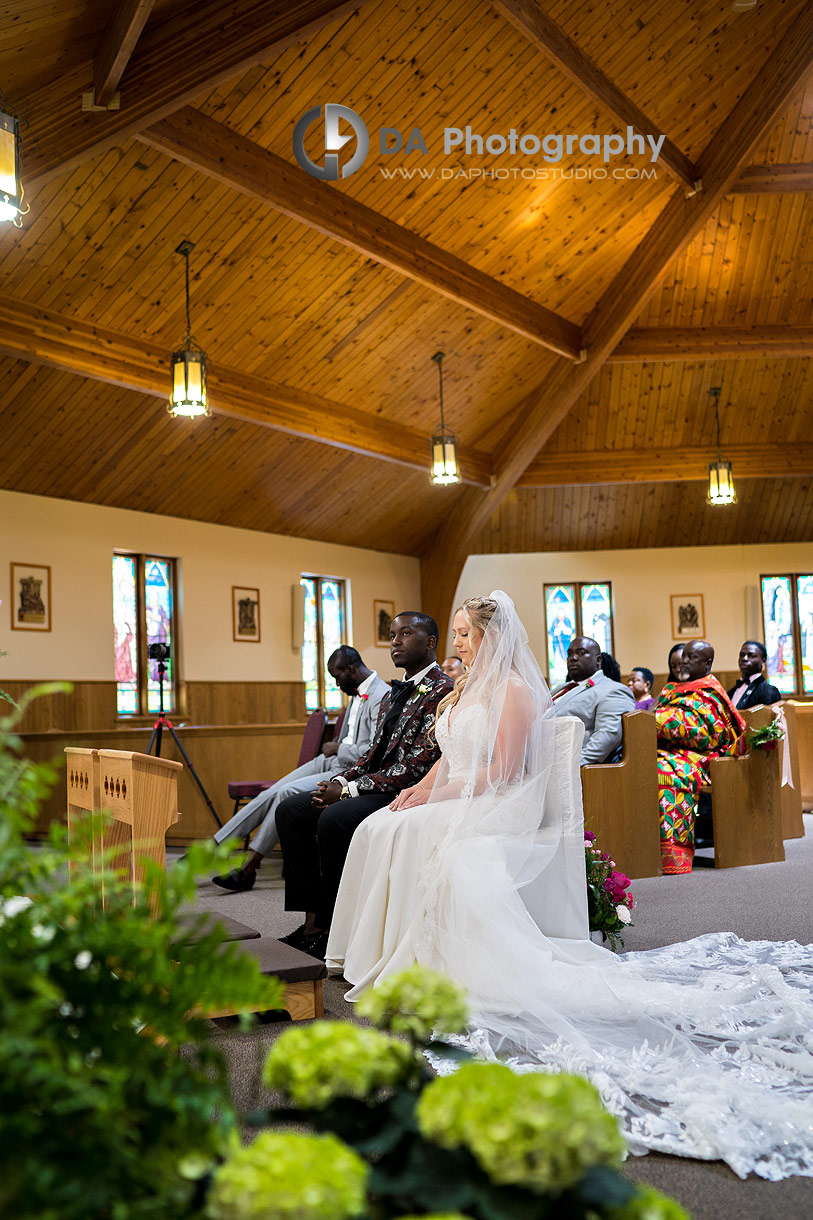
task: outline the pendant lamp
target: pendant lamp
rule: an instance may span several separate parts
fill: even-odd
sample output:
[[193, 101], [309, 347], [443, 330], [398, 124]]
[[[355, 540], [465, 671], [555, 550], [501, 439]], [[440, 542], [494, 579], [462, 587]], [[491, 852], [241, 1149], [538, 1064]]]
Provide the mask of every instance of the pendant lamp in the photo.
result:
[[175, 251], [185, 258], [186, 307], [187, 331], [183, 348], [171, 354], [171, 387], [168, 410], [173, 417], [183, 416], [191, 418], [211, 415], [207, 391], [207, 357], [191, 335], [189, 257], [194, 245], [190, 241], [183, 241]]
[[443, 409], [443, 394], [442, 363], [445, 353], [438, 351], [430, 358], [437, 364], [439, 376], [440, 420], [440, 431], [433, 436], [431, 442], [431, 470], [430, 481], [434, 484], [455, 484], [460, 481], [457, 460], [455, 436], [446, 430]]

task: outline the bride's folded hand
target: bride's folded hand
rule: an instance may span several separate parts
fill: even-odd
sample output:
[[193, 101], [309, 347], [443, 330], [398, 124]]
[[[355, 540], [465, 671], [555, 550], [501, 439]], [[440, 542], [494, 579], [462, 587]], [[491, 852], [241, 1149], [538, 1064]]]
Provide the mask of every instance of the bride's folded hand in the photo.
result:
[[389, 806], [390, 810], [395, 811], [424, 804], [428, 799], [429, 789], [423, 788], [420, 784], [416, 786], [402, 790], [395, 799]]

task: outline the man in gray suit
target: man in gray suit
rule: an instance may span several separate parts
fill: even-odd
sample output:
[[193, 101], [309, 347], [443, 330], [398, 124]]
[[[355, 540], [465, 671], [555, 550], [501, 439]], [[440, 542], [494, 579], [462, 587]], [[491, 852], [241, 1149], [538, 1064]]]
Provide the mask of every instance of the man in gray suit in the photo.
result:
[[606, 677], [601, 668], [601, 650], [597, 641], [584, 637], [576, 637], [570, 643], [567, 654], [567, 671], [569, 681], [552, 694], [556, 716], [575, 716], [584, 722], [585, 732], [580, 764], [609, 762], [622, 743], [622, 715], [634, 710], [634, 697], [629, 688]]
[[279, 840], [276, 830], [275, 814], [278, 803], [290, 796], [314, 791], [322, 780], [349, 768], [368, 750], [375, 732], [381, 701], [391, 688], [375, 672], [366, 667], [356, 649], [344, 644], [330, 656], [326, 668], [342, 692], [352, 696], [344, 721], [341, 739], [324, 743], [321, 754], [282, 778], [249, 802], [214, 834], [217, 843], [235, 837], [244, 837], [256, 827], [261, 826], [251, 843], [252, 852], [246, 864], [254, 864], [248, 873], [238, 870], [211, 879], [222, 888], [234, 891], [252, 889], [256, 871], [264, 857], [271, 853]]

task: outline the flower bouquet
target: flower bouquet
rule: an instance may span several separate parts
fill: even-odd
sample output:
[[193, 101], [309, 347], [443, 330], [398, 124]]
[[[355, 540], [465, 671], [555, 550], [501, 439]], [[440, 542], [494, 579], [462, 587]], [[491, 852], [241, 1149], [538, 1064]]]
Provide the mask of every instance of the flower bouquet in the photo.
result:
[[[267, 1127], [252, 1144], [242, 1148], [237, 1140], [209, 1183], [205, 1207], [206, 1220], [413, 1220], [531, 1220], [558, 1215], [573, 1220], [689, 1220], [678, 1204], [652, 1189], [631, 1183], [619, 1171], [626, 1149], [615, 1119], [605, 1110], [594, 1087], [579, 1076], [541, 1072], [516, 1073], [504, 1064], [478, 1061], [444, 1038], [465, 1029], [468, 1017], [464, 993], [446, 978], [417, 965], [365, 993], [356, 1010], [377, 1029], [345, 1021], [323, 1021], [286, 1030], [271, 1048], [264, 1070], [264, 1083], [282, 1097], [283, 1105], [248, 1117], [254, 1125]], [[462, 1060], [452, 1073], [433, 1077], [423, 1055], [428, 1050], [435, 1060]]]
[[590, 932], [600, 932], [613, 951], [624, 944], [622, 933], [632, 925], [631, 911], [633, 906], [633, 899], [629, 889], [631, 882], [626, 875], [617, 871], [614, 860], [596, 845], [596, 835], [585, 829], [584, 836], [589, 922]]
[[779, 722], [775, 719], [772, 723], [746, 732], [746, 743], [749, 751], [756, 749], [772, 750], [777, 748], [779, 742], [783, 740], [785, 735]]

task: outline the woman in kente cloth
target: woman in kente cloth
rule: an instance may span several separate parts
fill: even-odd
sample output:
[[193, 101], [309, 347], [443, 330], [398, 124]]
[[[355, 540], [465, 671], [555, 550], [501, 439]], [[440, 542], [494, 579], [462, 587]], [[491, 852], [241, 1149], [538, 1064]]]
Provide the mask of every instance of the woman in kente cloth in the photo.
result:
[[679, 681], [666, 683], [654, 709], [658, 734], [658, 771], [662, 868], [665, 875], [691, 872], [694, 850], [694, 825], [698, 796], [701, 786], [710, 782], [709, 764], [711, 758], [742, 753], [745, 745], [745, 722], [718, 681], [710, 672], [714, 657], [713, 648], [705, 641], [693, 640], [685, 644], [680, 664]]

